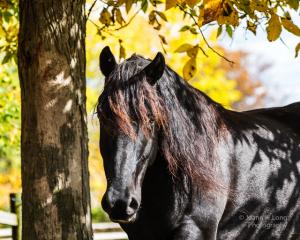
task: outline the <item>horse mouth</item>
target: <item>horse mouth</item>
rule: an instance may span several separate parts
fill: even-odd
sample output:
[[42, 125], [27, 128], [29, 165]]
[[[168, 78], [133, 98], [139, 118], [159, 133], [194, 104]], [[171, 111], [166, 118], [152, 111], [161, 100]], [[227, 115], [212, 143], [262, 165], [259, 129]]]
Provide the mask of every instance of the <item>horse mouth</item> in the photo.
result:
[[111, 221], [113, 222], [125, 224], [132, 223], [136, 220], [137, 216], [137, 213], [134, 213], [134, 214], [128, 217], [123, 219], [119, 218], [110, 217]]

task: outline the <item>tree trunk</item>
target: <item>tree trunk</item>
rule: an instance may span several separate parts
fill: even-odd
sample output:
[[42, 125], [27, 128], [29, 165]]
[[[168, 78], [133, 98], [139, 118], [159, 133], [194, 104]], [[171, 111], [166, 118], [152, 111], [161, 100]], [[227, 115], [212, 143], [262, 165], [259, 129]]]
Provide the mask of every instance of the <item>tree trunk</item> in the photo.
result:
[[63, 240], [74, 239], [92, 239], [88, 167], [87, 159], [88, 155], [87, 143], [86, 110], [85, 105], [86, 101], [85, 64], [85, 0], [19, 0], [20, 14], [20, 25], [18, 58], [22, 103], [22, 130], [21, 141], [23, 205], [23, 240], [29, 240], [58, 239]]

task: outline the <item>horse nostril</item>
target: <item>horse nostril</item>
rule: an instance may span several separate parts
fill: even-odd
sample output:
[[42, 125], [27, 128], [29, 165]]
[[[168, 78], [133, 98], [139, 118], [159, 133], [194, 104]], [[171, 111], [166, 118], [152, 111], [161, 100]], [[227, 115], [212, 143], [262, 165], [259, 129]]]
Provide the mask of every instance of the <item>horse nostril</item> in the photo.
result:
[[131, 200], [130, 205], [129, 203], [129, 207], [135, 211], [138, 209], [139, 205], [137, 200], [133, 197]]

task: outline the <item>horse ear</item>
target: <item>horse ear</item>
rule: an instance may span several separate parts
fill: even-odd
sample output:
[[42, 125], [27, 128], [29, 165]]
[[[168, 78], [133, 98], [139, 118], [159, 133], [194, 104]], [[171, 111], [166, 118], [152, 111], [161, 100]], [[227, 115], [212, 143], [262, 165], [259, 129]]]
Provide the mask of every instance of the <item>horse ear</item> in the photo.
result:
[[99, 57], [100, 63], [100, 69], [104, 76], [106, 77], [113, 71], [117, 64], [115, 59], [109, 47], [107, 46], [105, 47], [104, 47], [100, 54], [100, 59]]
[[154, 85], [162, 76], [164, 72], [165, 66], [165, 60], [163, 54], [160, 52], [158, 52], [156, 56], [152, 62], [144, 68], [147, 78], [147, 81], [152, 85]]

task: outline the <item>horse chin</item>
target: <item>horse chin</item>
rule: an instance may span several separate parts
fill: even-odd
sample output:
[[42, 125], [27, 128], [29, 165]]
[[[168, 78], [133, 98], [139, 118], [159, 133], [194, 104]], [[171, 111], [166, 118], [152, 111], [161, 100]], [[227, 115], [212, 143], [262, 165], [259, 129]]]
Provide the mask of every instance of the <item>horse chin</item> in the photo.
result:
[[112, 222], [114, 222], [122, 224], [127, 224], [135, 222], [135, 221], [137, 217], [137, 213], [134, 214], [126, 219], [118, 219], [110, 218]]

